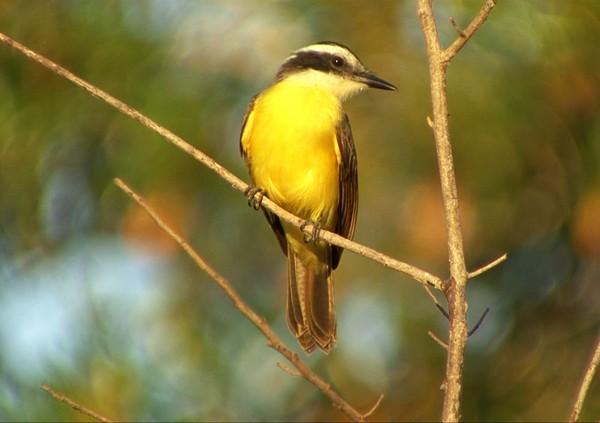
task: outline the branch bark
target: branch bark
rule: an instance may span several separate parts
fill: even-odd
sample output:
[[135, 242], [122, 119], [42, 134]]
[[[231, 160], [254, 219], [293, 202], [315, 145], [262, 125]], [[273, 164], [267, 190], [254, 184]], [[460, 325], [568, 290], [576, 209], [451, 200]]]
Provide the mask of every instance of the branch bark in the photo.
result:
[[459, 38], [446, 50], [440, 45], [435, 19], [432, 8], [432, 0], [419, 0], [417, 10], [425, 38], [429, 62], [430, 84], [432, 103], [432, 119], [428, 119], [434, 134], [440, 177], [445, 216], [450, 270], [450, 277], [444, 289], [448, 302], [450, 326], [447, 353], [447, 362], [444, 387], [444, 402], [441, 420], [447, 422], [460, 420], [460, 399], [465, 346], [468, 336], [468, 328], [466, 315], [468, 306], [465, 298], [466, 286], [469, 275], [465, 262], [456, 179], [454, 170], [449, 128], [446, 86], [446, 71], [451, 60], [484, 22], [495, 4], [495, 0], [488, 0], [477, 16], [465, 30], [459, 32]]

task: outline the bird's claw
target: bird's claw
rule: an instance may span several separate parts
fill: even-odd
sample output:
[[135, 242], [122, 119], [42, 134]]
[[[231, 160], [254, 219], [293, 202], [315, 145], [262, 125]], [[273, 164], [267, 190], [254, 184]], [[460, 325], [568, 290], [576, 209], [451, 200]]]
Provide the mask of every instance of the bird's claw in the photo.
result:
[[[303, 231], [303, 239], [304, 243], [311, 243], [316, 244], [319, 239], [320, 231], [322, 226], [320, 222], [306, 221], [300, 226], [301, 231]], [[304, 230], [308, 225], [312, 225], [312, 231], [309, 233], [304, 232]]]
[[255, 210], [259, 210], [261, 207], [263, 198], [265, 197], [266, 193], [263, 189], [255, 186], [251, 186], [245, 190], [244, 193], [248, 200], [248, 205]]

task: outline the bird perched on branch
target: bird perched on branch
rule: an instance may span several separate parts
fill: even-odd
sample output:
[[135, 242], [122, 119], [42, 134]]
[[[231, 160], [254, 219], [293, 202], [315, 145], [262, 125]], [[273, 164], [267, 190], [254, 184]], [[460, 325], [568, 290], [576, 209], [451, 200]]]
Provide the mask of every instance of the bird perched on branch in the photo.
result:
[[253, 98], [247, 108], [241, 132], [240, 148], [252, 180], [252, 187], [248, 192], [249, 199], [258, 209], [263, 195], [290, 212], [314, 224], [316, 229], [310, 240], [297, 228], [279, 219], [274, 213], [264, 210], [267, 219], [288, 259], [287, 319], [290, 329], [303, 349], [309, 354], [317, 347], [328, 353], [336, 341], [336, 325], [332, 271], [337, 267], [343, 250], [318, 239], [318, 230], [322, 228], [350, 239], [354, 233], [358, 206], [357, 161], [353, 138], [348, 118], [341, 104], [353, 95], [368, 87], [386, 90], [397, 90], [395, 86], [371, 73], [347, 47], [333, 42], [319, 42], [296, 51], [281, 65], [271, 86]]

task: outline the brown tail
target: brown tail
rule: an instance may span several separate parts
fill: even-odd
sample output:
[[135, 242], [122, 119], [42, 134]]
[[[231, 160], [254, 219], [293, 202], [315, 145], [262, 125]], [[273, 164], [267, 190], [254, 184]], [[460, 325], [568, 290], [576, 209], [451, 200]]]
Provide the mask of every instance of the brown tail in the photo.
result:
[[318, 273], [306, 267], [294, 254], [288, 246], [288, 286], [287, 317], [289, 328], [307, 354], [311, 354], [317, 346], [327, 354], [336, 343], [336, 322], [334, 304], [333, 279], [330, 266], [324, 266], [323, 273]]

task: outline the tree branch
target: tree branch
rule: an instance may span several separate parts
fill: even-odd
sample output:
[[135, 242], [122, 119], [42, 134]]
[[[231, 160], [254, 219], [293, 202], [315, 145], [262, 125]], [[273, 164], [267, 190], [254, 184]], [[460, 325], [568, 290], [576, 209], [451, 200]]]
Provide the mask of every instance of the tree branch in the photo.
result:
[[486, 0], [478, 14], [467, 27], [465, 30], [459, 30], [458, 26], [452, 17], [451, 22], [453, 26], [459, 33], [459, 38], [454, 41], [444, 52], [444, 61], [449, 62], [462, 48], [482, 25], [487, 19], [498, 0]]
[[458, 198], [449, 131], [446, 85], [446, 70], [450, 61], [484, 22], [496, 2], [489, 0], [477, 16], [465, 30], [459, 32], [459, 38], [445, 51], [440, 44], [432, 7], [432, 0], [419, 0], [417, 10], [426, 42], [429, 65], [433, 118], [428, 120], [428, 124], [432, 127], [435, 140], [445, 215], [450, 271], [450, 277], [445, 292], [448, 302], [449, 321], [450, 323], [446, 372], [444, 386], [445, 391], [442, 420], [454, 422], [460, 420], [460, 399], [465, 346], [468, 336], [468, 329], [466, 316], [467, 304], [465, 296], [466, 284], [469, 275], [465, 263]]
[[[246, 183], [208, 156], [162, 126], [147, 117], [140, 112], [119, 100], [38, 53], [21, 44], [0, 32], [0, 40], [34, 61], [42, 65], [58, 75], [65, 78], [113, 107], [122, 113], [136, 120], [162, 137], [171, 144], [185, 152], [212, 170], [238, 191], [244, 192], [250, 187]], [[386, 267], [396, 270], [410, 276], [420, 283], [442, 290], [443, 282], [440, 278], [414, 266], [400, 261], [367, 247], [325, 230], [319, 230], [319, 238], [329, 243], [343, 248], [380, 263]], [[293, 215], [264, 196], [261, 206], [277, 215], [284, 221], [299, 228], [309, 235], [313, 235], [313, 224]]]
[[[291, 363], [305, 379], [314, 385], [332, 400], [333, 404], [355, 421], [366, 421], [366, 417], [372, 412], [373, 406], [365, 415], [359, 412], [339, 395], [330, 385], [308, 367], [297, 354], [288, 348], [277, 336], [263, 317], [255, 313], [243, 300], [237, 293], [227, 279], [222, 276], [215, 270], [180, 236], [161, 220], [159, 216], [145, 203], [143, 199], [121, 180], [117, 178], [113, 182], [139, 205], [154, 221], [158, 226], [162, 230], [174, 240], [186, 253], [193, 260], [197, 266], [210, 276], [230, 298], [236, 308], [258, 328], [266, 338], [269, 346], [277, 351]], [[380, 403], [379, 399], [376, 404]]]
[[107, 423], [113, 422], [100, 414], [81, 405], [72, 400], [66, 396], [55, 391], [49, 386], [44, 384], [40, 384], [39, 387], [46, 392], [56, 399], [63, 403], [68, 405], [74, 409], [82, 414], [89, 416], [96, 420]]
[[595, 351], [588, 365], [582, 381], [580, 387], [569, 422], [573, 423], [577, 422], [579, 419], [582, 407], [589, 388], [597, 368], [600, 363], [600, 336], [599, 336], [596, 344]]
[[482, 274], [487, 271], [503, 262], [507, 259], [507, 255], [506, 253], [494, 260], [488, 264], [474, 271], [468, 273], [468, 279], [471, 279]]

